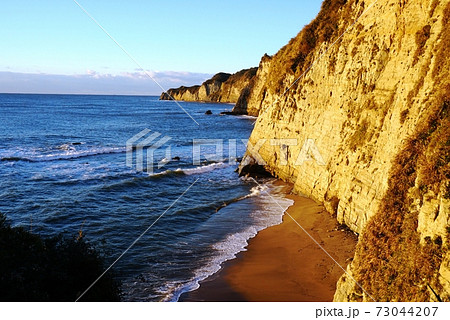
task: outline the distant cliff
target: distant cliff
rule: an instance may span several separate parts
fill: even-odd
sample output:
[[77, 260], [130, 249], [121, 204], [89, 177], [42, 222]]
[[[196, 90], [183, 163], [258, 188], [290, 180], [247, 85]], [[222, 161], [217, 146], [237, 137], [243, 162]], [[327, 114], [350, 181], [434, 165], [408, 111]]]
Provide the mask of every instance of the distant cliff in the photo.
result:
[[201, 85], [189, 87], [182, 87], [174, 89], [169, 89], [166, 93], [162, 93], [160, 97], [161, 100], [172, 100], [171, 98], [176, 100], [189, 101], [211, 102], [236, 103], [243, 89], [249, 85], [256, 74], [257, 68], [251, 68], [242, 70], [234, 74], [223, 73], [219, 73], [215, 75], [210, 79], [206, 81]]
[[259, 115], [249, 141], [250, 146], [240, 168], [242, 173], [263, 168], [277, 177], [294, 184], [296, 191], [323, 203], [329, 212], [340, 222], [359, 234], [359, 242], [354, 259], [347, 268], [348, 272], [365, 290], [361, 289], [351, 277], [344, 275], [338, 283], [335, 301], [397, 301], [450, 301], [450, 109], [450, 61], [448, 53], [450, 46], [450, 0], [378, 0], [372, 8], [365, 12], [374, 1], [348, 0], [324, 0], [319, 15], [273, 57], [263, 56], [256, 74], [242, 91], [234, 109], [238, 113]]

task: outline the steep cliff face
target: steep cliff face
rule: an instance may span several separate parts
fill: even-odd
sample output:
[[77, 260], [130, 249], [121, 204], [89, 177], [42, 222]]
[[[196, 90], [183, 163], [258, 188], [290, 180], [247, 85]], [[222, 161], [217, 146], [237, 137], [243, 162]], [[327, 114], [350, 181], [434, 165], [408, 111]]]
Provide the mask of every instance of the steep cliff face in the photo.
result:
[[166, 93], [162, 93], [160, 99], [163, 100], [171, 100], [171, 96], [174, 100], [190, 101], [211, 102], [236, 103], [242, 90], [247, 87], [256, 73], [257, 68], [251, 68], [242, 70], [234, 74], [223, 73], [219, 73], [215, 75], [210, 79], [206, 81], [200, 86], [184, 87], [185, 86], [175, 89], [169, 89]]
[[319, 201], [342, 223], [361, 235], [355, 258], [347, 271], [366, 288], [365, 293], [346, 275], [340, 280], [335, 300], [417, 300], [450, 299], [449, 215], [450, 181], [449, 156], [448, 105], [450, 100], [449, 61], [446, 51], [450, 46], [448, 26], [450, 15], [449, 1], [378, 0], [372, 7], [374, 1], [348, 0], [325, 0], [317, 18], [276, 54], [262, 59], [255, 78], [241, 95], [235, 109], [252, 114], [259, 114], [243, 164], [259, 164], [274, 175], [293, 183], [296, 191]]
[[242, 89], [238, 98], [235, 106], [232, 111], [233, 113], [240, 114], [244, 114], [254, 116], [258, 116], [260, 109], [265, 97], [264, 96], [266, 88], [265, 87], [265, 83], [270, 69], [270, 65], [271, 57], [266, 54], [263, 57], [256, 72], [256, 74], [246, 86]]

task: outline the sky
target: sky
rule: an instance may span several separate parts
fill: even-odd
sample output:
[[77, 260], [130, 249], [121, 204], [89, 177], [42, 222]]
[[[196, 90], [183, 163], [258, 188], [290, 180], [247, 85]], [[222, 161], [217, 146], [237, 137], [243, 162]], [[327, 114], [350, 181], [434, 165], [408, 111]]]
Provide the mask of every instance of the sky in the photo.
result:
[[141, 0], [76, 0], [115, 40], [117, 44], [72, 0], [20, 0], [16, 1], [3, 1], [0, 22], [0, 93], [53, 93], [126, 94], [158, 95], [163, 91], [148, 75], [155, 79], [164, 89], [186, 85], [200, 84], [217, 72], [233, 72], [258, 65], [261, 58], [265, 53], [273, 55], [317, 15], [321, 4], [321, 0], [282, 0], [277, 2], [261, 0], [198, 1], [167, 0], [163, 1]]

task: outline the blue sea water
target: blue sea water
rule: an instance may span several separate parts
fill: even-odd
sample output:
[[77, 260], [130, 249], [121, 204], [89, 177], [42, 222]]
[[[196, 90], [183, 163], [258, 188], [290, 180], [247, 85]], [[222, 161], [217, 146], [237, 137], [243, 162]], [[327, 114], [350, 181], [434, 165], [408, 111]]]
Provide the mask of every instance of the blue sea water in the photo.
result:
[[[121, 259], [114, 267], [123, 284], [125, 301], [176, 301], [181, 293], [198, 288], [198, 282], [219, 270], [222, 263], [244, 250], [248, 240], [260, 230], [281, 222], [283, 212], [266, 193], [271, 193], [282, 206], [288, 207], [291, 203], [270, 180], [260, 181], [260, 187], [254, 181], [238, 177], [234, 158], [243, 156], [245, 149], [244, 141], [251, 134], [253, 118], [218, 114], [231, 109], [229, 104], [181, 103], [197, 122], [199, 126], [172, 101], [159, 101], [158, 97], [128, 96], [42, 95], [0, 94], [0, 209], [14, 225], [20, 226], [42, 235], [55, 235], [61, 233], [75, 237], [81, 229], [85, 239], [104, 251], [110, 264], [160, 216], [167, 211]], [[128, 140], [146, 128], [170, 139], [163, 147], [155, 151], [153, 171], [127, 166], [126, 160]], [[199, 153], [200, 163], [193, 164], [193, 139], [216, 139], [223, 142], [223, 158], [211, 159], [216, 150], [214, 146], [202, 146]], [[166, 146], [170, 146], [171, 156], [180, 160], [164, 159]], [[212, 110], [213, 115], [205, 115], [205, 110]], [[190, 189], [174, 203], [191, 184]], [[134, 165], [138, 155], [134, 151]], [[166, 165], [157, 168], [158, 162]]]

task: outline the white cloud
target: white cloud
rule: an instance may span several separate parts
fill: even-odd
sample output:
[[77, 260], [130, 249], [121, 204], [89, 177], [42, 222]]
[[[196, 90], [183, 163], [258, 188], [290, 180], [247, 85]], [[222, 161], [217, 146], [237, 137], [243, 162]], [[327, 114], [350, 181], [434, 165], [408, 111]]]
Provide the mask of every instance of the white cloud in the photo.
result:
[[159, 71], [148, 70], [144, 71], [137, 71], [132, 73], [128, 72], [122, 73], [119, 75], [129, 78], [133, 79], [146, 80], [146, 79], [153, 80], [153, 79], [160, 83], [166, 83], [184, 85], [189, 85], [200, 84], [204, 81], [212, 76], [211, 74], [197, 73], [188, 72], [168, 71]]
[[42, 74], [30, 73], [0, 72], [0, 92], [5, 93], [60, 93], [83, 94], [125, 94], [148, 95], [158, 95], [162, 92], [159, 87], [149, 76], [156, 80], [163, 88], [167, 89], [183, 85], [188, 86], [200, 84], [212, 76], [211, 74], [170, 71], [147, 71], [148, 75], [144, 71], [127, 72], [115, 75], [108, 73], [100, 73], [94, 70], [87, 69], [85, 74], [69, 75]]

